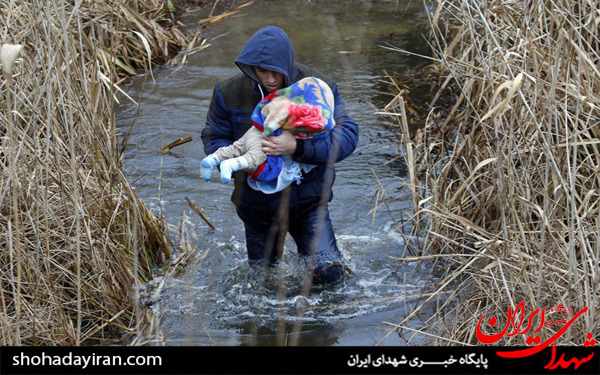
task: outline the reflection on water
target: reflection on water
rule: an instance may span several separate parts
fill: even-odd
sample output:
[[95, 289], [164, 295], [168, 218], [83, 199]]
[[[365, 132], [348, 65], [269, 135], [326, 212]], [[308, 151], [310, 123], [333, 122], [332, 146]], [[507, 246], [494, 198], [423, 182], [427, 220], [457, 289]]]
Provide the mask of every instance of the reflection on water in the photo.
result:
[[[431, 271], [400, 263], [391, 258], [405, 255], [406, 241], [419, 241], [403, 235], [409, 231], [403, 223], [411, 213], [410, 191], [405, 184], [405, 169], [401, 161], [385, 163], [399, 154], [398, 138], [389, 122], [374, 113], [391, 99], [381, 78], [383, 71], [400, 71], [421, 62], [379, 46], [387, 42], [422, 53], [418, 25], [424, 18], [419, 2], [311, 2], [299, 1], [261, 1], [243, 9], [243, 15], [212, 24], [204, 36], [210, 39], [211, 47], [188, 57], [187, 65], [175, 71], [168, 66], [154, 71], [155, 81], [150, 77], [134, 80], [127, 89], [132, 98], [143, 98], [140, 109], [123, 99], [117, 108], [117, 123], [124, 134], [133, 126], [124, 162], [125, 172], [139, 195], [153, 212], [164, 217], [173, 228], [173, 243], [180, 242], [179, 227], [184, 226], [187, 242], [205, 255], [188, 265], [183, 275], [166, 280], [160, 300], [154, 305], [161, 317], [161, 329], [167, 344], [216, 345], [266, 345], [288, 343], [295, 332], [299, 345], [372, 345], [379, 342], [392, 328], [383, 322], [399, 322], [415, 307], [418, 295], [429, 288]], [[295, 48], [297, 61], [313, 66], [334, 78], [338, 83], [349, 114], [360, 124], [360, 142], [354, 154], [337, 165], [337, 176], [330, 210], [339, 245], [353, 274], [343, 283], [323, 289], [315, 289], [306, 297], [300, 293], [306, 269], [290, 238], [286, 243], [285, 258], [278, 266], [264, 270], [251, 270], [247, 265], [243, 228], [230, 201], [231, 187], [217, 182], [205, 183], [199, 177], [200, 160], [205, 156], [200, 138], [213, 88], [217, 81], [238, 72], [233, 62], [249, 37], [260, 28], [269, 24], [280, 26], [287, 32]], [[186, 197], [199, 205], [217, 228], [213, 232], [187, 205]], [[161, 147], [176, 139], [192, 135], [195, 141], [174, 149], [168, 154], [160, 154]], [[182, 21], [192, 29], [205, 14], [192, 14]], [[396, 335], [390, 335], [382, 345], [402, 345], [403, 341]], [[417, 328], [422, 322], [414, 321], [410, 325]]]

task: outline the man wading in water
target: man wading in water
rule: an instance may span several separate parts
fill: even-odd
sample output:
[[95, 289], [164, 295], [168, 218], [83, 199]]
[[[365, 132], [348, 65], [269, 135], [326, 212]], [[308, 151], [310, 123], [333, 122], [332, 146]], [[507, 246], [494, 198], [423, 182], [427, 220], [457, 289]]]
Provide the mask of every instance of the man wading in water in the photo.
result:
[[301, 255], [306, 256], [313, 269], [313, 283], [321, 285], [334, 283], [343, 279], [344, 271], [341, 252], [338, 248], [328, 210], [328, 203], [333, 198], [332, 188], [335, 177], [334, 163], [346, 158], [355, 150], [358, 140], [359, 127], [347, 113], [335, 82], [321, 73], [304, 65], [295, 62], [294, 51], [289, 38], [281, 28], [268, 26], [257, 31], [246, 44], [235, 62], [242, 72], [221, 81], [215, 86], [205, 126], [201, 133], [205, 154], [213, 154], [219, 147], [227, 146], [242, 137], [252, 124], [250, 116], [257, 104], [270, 93], [310, 76], [320, 78], [330, 86], [335, 98], [335, 126], [328, 137], [315, 139], [297, 139], [287, 130], [278, 136], [265, 138], [262, 142], [263, 150], [267, 155], [290, 155], [296, 162], [317, 165], [303, 176], [299, 184], [294, 183], [283, 191], [275, 194], [265, 194], [250, 187], [247, 182], [248, 175], [243, 170], [234, 173], [235, 187], [231, 198], [239, 217], [244, 223], [248, 257], [251, 264], [274, 264], [282, 255], [283, 244], [287, 231], [292, 236]]

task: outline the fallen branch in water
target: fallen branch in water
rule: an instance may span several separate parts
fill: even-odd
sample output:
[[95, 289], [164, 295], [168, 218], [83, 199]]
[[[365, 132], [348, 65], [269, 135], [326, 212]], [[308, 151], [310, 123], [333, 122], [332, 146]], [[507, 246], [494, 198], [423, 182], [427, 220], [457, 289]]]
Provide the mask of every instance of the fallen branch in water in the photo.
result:
[[206, 216], [200, 208], [187, 197], [185, 197], [186, 201], [187, 201], [189, 206], [212, 228], [210, 229], [215, 230], [215, 227]]
[[192, 141], [194, 137], [191, 136], [183, 138], [180, 138], [163, 147], [161, 150], [162, 153], [168, 153], [173, 148], [184, 144]]
[[198, 23], [201, 26], [205, 26], [222, 20], [230, 17], [238, 13], [237, 9], [236, 11], [227, 12], [216, 16], [208, 17], [210, 18], [200, 20]]

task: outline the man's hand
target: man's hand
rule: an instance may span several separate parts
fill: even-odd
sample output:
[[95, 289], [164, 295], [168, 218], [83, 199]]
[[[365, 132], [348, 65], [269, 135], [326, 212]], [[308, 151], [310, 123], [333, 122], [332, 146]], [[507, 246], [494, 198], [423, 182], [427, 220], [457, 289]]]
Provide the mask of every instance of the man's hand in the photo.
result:
[[262, 146], [263, 152], [268, 155], [275, 156], [294, 153], [296, 149], [296, 139], [291, 132], [287, 130], [283, 130], [281, 135], [277, 136], [267, 137], [262, 140]]

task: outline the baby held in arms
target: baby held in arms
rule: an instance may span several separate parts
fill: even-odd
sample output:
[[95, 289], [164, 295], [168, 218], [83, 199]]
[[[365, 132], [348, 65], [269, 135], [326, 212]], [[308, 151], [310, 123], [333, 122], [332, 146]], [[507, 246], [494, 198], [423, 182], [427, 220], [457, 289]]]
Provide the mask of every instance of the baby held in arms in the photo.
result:
[[238, 140], [229, 146], [222, 147], [202, 160], [201, 167], [201, 175], [205, 181], [210, 181], [212, 171], [215, 167], [220, 166], [221, 182], [230, 183], [234, 171], [243, 170], [248, 173], [248, 184], [254, 189], [269, 194], [280, 191], [295, 181], [299, 184], [303, 172], [309, 172], [314, 166], [293, 161], [291, 155], [267, 156], [262, 150], [261, 140], [265, 137], [280, 135], [282, 129], [289, 130], [298, 139], [305, 139], [329, 136], [329, 131], [335, 126], [334, 113], [334, 97], [330, 87], [323, 81], [315, 77], [307, 77], [287, 87], [273, 92], [258, 103], [251, 116], [254, 125]]

